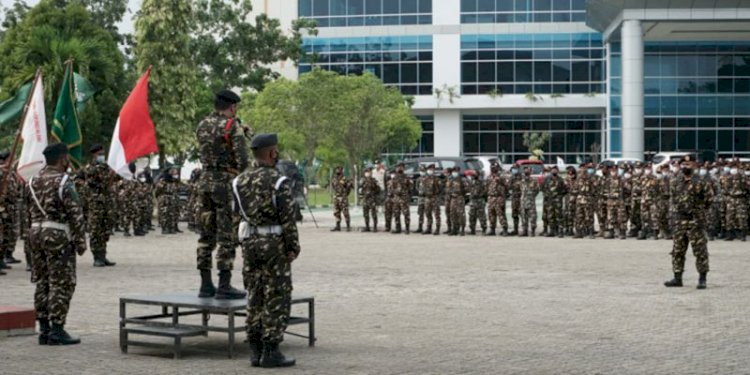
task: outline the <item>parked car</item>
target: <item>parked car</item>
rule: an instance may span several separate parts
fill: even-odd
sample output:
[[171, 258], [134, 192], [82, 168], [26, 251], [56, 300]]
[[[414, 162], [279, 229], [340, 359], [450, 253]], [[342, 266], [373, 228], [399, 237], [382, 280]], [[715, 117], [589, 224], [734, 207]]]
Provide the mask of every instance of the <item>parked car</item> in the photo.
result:
[[404, 161], [405, 167], [404, 171], [406, 175], [413, 178], [418, 172], [420, 166], [426, 167], [433, 164], [435, 165], [437, 171], [441, 171], [447, 168], [460, 167], [462, 171], [470, 169], [476, 170], [483, 172], [483, 164], [477, 158], [469, 157], [465, 158], [461, 157], [423, 157], [421, 158], [409, 159]]
[[528, 166], [531, 170], [531, 177], [536, 179], [541, 184], [543, 183], [544, 175], [544, 162], [537, 160], [521, 159], [523, 160], [517, 160], [515, 164], [517, 164], [521, 167], [519, 173], [523, 173], [523, 169]]
[[481, 172], [482, 170], [481, 177], [486, 180], [491, 174], [491, 164], [501, 164], [501, 160], [497, 157], [491, 156], [478, 156], [474, 158], [480, 163], [481, 163], [482, 167]]
[[642, 160], [634, 158], [608, 158], [610, 159], [605, 159], [599, 163], [600, 168], [602, 166], [610, 167], [613, 166], [618, 166], [627, 165], [634, 166], [637, 162], [641, 162]]
[[713, 150], [693, 150], [691, 151], [661, 152], [656, 154], [652, 159], [653, 168], [654, 172], [662, 166], [671, 162], [681, 160], [686, 156], [690, 156], [692, 160], [700, 162], [709, 161], [716, 161], [716, 152]]

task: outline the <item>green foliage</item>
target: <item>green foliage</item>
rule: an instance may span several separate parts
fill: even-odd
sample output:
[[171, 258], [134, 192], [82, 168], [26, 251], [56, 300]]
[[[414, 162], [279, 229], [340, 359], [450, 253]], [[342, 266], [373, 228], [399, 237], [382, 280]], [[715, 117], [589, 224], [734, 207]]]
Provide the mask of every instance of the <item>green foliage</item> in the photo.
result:
[[544, 153], [543, 149], [547, 146], [549, 141], [551, 138], [551, 132], [525, 132], [523, 135], [523, 145], [528, 148], [530, 155], [531, 153], [530, 159], [535, 160], [544, 160]]
[[495, 99], [503, 96], [502, 90], [499, 90], [498, 88], [494, 88], [488, 92], [487, 93], [487, 94], [490, 98], [494, 100]]
[[532, 92], [530, 91], [525, 94], [525, 98], [531, 102], [534, 103], [544, 99], [539, 96], [536, 95]]
[[[24, 83], [32, 79], [37, 68], [41, 66], [44, 77], [45, 97], [49, 125], [63, 76], [66, 61], [73, 58], [75, 70], [90, 81], [100, 91], [88, 104], [87, 109], [79, 115], [84, 141], [84, 148], [93, 143], [109, 143], [121, 104], [128, 90], [123, 68], [123, 56], [111, 34], [94, 21], [87, 10], [80, 3], [49, 0], [44, 0], [26, 13], [20, 12], [9, 25], [0, 45], [0, 99], [4, 98]], [[15, 129], [8, 127], [0, 131], [5, 141]]]
[[550, 98], [560, 98], [564, 97], [564, 94], [560, 93], [554, 93], [550, 95]]
[[198, 118], [196, 98], [201, 91], [196, 69], [190, 50], [190, 35], [193, 25], [193, 16], [190, 2], [181, 1], [144, 0], [135, 22], [136, 36], [135, 56], [139, 75], [153, 66], [150, 82], [150, 94], [151, 114], [156, 128], [160, 151], [169, 155], [176, 155], [192, 147], [195, 142], [194, 128]]

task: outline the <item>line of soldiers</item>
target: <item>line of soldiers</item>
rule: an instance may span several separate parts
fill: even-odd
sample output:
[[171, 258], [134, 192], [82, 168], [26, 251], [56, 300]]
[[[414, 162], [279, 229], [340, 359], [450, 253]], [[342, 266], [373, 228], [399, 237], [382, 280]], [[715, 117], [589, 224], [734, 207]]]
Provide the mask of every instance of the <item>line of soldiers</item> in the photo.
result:
[[[543, 195], [541, 235], [549, 237], [604, 238], [672, 239], [675, 225], [675, 209], [677, 196], [670, 188], [682, 171], [677, 161], [657, 167], [649, 163], [624, 164], [619, 166], [595, 166], [591, 163], [581, 164], [579, 168], [567, 167], [564, 177], [558, 167], [545, 168], [543, 177], [532, 176], [529, 168], [514, 164], [507, 173], [500, 165], [493, 164], [488, 179], [482, 179], [477, 171], [453, 168], [438, 172], [434, 165], [427, 166], [413, 179], [404, 176], [404, 163], [399, 163], [386, 181], [385, 216], [385, 230], [394, 233], [410, 233], [409, 204], [413, 195], [417, 197], [418, 233], [440, 235], [441, 231], [441, 206], [445, 208], [446, 235], [464, 235], [467, 227], [472, 235], [480, 231], [485, 235], [518, 236], [535, 236], [537, 232], [537, 195]], [[696, 169], [696, 176], [707, 183], [713, 196], [706, 211], [708, 239], [745, 240], [749, 225], [748, 210], [750, 203], [750, 166], [734, 161], [707, 162]], [[377, 205], [381, 190], [368, 167], [358, 189], [365, 214], [365, 231], [378, 231]], [[352, 182], [342, 176], [334, 182], [335, 216], [344, 211], [348, 226], [348, 197]], [[506, 216], [506, 203], [510, 199], [512, 230]], [[405, 220], [402, 228], [401, 217]]]

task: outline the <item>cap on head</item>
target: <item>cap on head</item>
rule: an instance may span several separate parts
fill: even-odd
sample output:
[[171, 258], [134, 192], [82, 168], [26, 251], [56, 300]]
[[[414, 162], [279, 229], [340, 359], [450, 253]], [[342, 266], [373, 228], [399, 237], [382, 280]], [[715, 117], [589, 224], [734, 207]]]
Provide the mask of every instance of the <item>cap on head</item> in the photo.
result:
[[68, 154], [68, 148], [66, 144], [60, 143], [56, 143], [46, 147], [43, 151], [47, 165], [52, 165], [56, 163], [63, 156]]
[[215, 94], [215, 103], [236, 104], [242, 101], [239, 95], [232, 91], [227, 89], [224, 89]]
[[95, 144], [91, 146], [89, 151], [90, 151], [91, 154], [95, 154], [104, 150], [103, 146], [100, 144]]
[[251, 149], [256, 150], [278, 145], [278, 137], [276, 133], [266, 133], [264, 134], [259, 134], [254, 137], [251, 142]]

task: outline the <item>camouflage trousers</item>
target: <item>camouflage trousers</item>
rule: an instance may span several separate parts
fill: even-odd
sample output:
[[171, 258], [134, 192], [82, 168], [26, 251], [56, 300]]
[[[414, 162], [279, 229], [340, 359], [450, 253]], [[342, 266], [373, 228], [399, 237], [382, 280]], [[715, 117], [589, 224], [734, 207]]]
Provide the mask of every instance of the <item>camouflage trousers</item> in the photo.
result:
[[678, 273], [684, 272], [685, 257], [689, 243], [692, 247], [693, 253], [696, 259], [696, 268], [699, 273], [705, 273], [709, 271], [709, 256], [707, 246], [707, 241], [703, 224], [698, 220], [677, 220], [673, 240], [672, 260], [673, 268], [673, 272]]
[[614, 234], [615, 230], [619, 231], [621, 236], [625, 236], [627, 228], [627, 216], [624, 204], [620, 198], [607, 198], [607, 223], [608, 225], [607, 230]]
[[377, 196], [371, 197], [364, 197], [362, 203], [363, 213], [364, 217], [365, 225], [369, 228], [371, 220], [374, 227], [377, 228], [378, 221], [377, 206]]
[[107, 243], [110, 236], [111, 224], [111, 220], [108, 214], [109, 207], [100, 204], [98, 205], [89, 205], [88, 216], [88, 228], [90, 232], [89, 246], [94, 257], [106, 257], [107, 249]]
[[446, 227], [448, 231], [452, 231], [453, 230], [451, 217], [451, 201], [452, 201], [451, 197], [447, 197], [445, 200], [445, 209], [444, 207], [445, 213], [446, 223]]
[[471, 199], [469, 203], [468, 223], [471, 230], [475, 230], [477, 222], [478, 221], [483, 232], [487, 230], [487, 226], [486, 203], [484, 199]]
[[547, 223], [550, 229], [554, 233], [558, 233], [562, 230], [564, 226], [563, 207], [563, 202], [564, 198], [560, 196], [558, 197], [552, 197], [548, 198], [548, 204]]
[[278, 235], [254, 235], [242, 241], [243, 261], [243, 281], [248, 294], [246, 329], [249, 340], [253, 341], [259, 339], [266, 343], [280, 343], [287, 327], [290, 314], [292, 289], [291, 267], [282, 237]]
[[37, 319], [48, 319], [53, 323], [65, 325], [70, 303], [76, 287], [76, 255], [70, 246], [66, 233], [60, 230], [50, 229], [32, 228], [29, 235], [30, 249], [32, 260], [32, 280], [36, 285], [34, 296], [34, 302]]
[[577, 206], [576, 201], [576, 196], [572, 194], [565, 198], [564, 217], [564, 227], [566, 231], [573, 231], [575, 227], [576, 207]]
[[17, 234], [14, 221], [12, 217], [4, 217], [0, 216], [0, 257], [8, 257], [12, 255], [17, 241]]
[[120, 208], [122, 211], [120, 217], [120, 227], [125, 231], [129, 231], [130, 228], [136, 229], [138, 227], [139, 217], [138, 203], [134, 201], [130, 200], [129, 201], [121, 202], [120, 204]]
[[425, 228], [431, 230], [434, 222], [435, 226], [435, 231], [439, 234], [441, 223], [441, 210], [438, 197], [424, 197], [424, 207], [427, 227]]
[[424, 202], [425, 198], [423, 197], [418, 197], [417, 213], [418, 217], [418, 222], [419, 228], [422, 228], [424, 222], [425, 210], [425, 206]]
[[490, 196], [488, 200], [488, 212], [489, 224], [490, 230], [495, 230], [499, 220], [500, 227], [507, 231], [508, 227], [508, 224], [506, 216], [506, 198], [503, 196], [494, 197]]
[[464, 230], [466, 223], [465, 203], [463, 197], [454, 197], [456, 196], [450, 198], [450, 229], [456, 232]]
[[543, 195], [542, 206], [542, 218], [543, 228], [547, 228], [548, 227], [550, 204], [548, 195], [544, 194], [546, 195]]
[[348, 223], [350, 222], [349, 205], [348, 197], [335, 196], [333, 199], [334, 212], [333, 213], [337, 223], [341, 222], [342, 212], [346, 222]]
[[177, 229], [179, 218], [180, 211], [179, 213], [178, 196], [164, 195], [159, 197], [157, 201], [159, 224], [163, 229]]
[[599, 226], [599, 230], [602, 231], [606, 230], [608, 228], [607, 217], [607, 202], [606, 198], [600, 197], [595, 200], [595, 213], [597, 222]]
[[707, 213], [707, 229], [709, 233], [713, 236], [717, 235], [721, 231], [722, 227], [721, 226], [722, 222], [721, 213], [721, 208], [722, 204], [719, 200], [718, 202], [713, 202], [709, 207]]
[[652, 214], [654, 205], [652, 200], [644, 198], [642, 198], [640, 203], [641, 223], [641, 230], [648, 233], [655, 230], [653, 223]]
[[660, 233], [665, 234], [670, 232], [669, 220], [670, 218], [669, 211], [670, 213], [670, 208], [667, 200], [663, 199], [657, 199], [652, 203], [651, 212], [651, 228], [654, 233], [658, 230]]
[[520, 219], [522, 209], [521, 204], [521, 197], [511, 196], [511, 216], [515, 223], [516, 222]]
[[593, 234], [594, 226], [594, 210], [591, 203], [584, 197], [579, 196], [576, 201], [575, 220], [574, 227], [575, 225], [576, 234], [580, 236], [591, 235]]
[[407, 231], [410, 226], [410, 216], [409, 197], [396, 197], [393, 202], [393, 213], [397, 229], [401, 227], [401, 216], [403, 216], [404, 222], [404, 227]]
[[200, 215], [200, 235], [197, 250], [197, 269], [202, 270], [210, 270], [212, 266], [212, 253], [217, 246], [216, 261], [218, 270], [232, 270], [237, 242], [237, 234], [235, 230], [231, 199], [228, 195], [228, 188], [225, 194], [214, 194], [210, 192], [202, 192], [200, 196], [200, 204], [202, 208]]
[[726, 199], [728, 201], [726, 211], [726, 228], [730, 230], [736, 230], [745, 231], [747, 230], [748, 212], [747, 202], [744, 196], [727, 196]]
[[536, 230], [537, 222], [537, 212], [536, 205], [535, 201], [533, 202], [523, 202], [522, 206], [521, 217], [523, 232], [528, 234], [529, 226], [532, 232]]
[[630, 221], [631, 227], [633, 231], [640, 231], [642, 228], [641, 205], [641, 197], [631, 197], [630, 208], [628, 215]]

